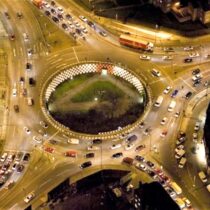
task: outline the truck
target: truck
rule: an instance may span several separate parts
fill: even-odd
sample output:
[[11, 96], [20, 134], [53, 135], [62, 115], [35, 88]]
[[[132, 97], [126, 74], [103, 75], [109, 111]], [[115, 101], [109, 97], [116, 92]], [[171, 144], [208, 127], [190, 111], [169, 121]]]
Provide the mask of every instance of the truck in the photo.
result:
[[139, 49], [150, 52], [153, 52], [154, 44], [150, 42], [143, 40], [137, 37], [131, 36], [132, 35], [121, 34], [119, 38], [119, 40], [120, 44], [130, 47], [134, 48]]
[[176, 193], [178, 195], [182, 193], [182, 190], [180, 186], [175, 182], [171, 182], [170, 186]]
[[176, 101], [174, 100], [172, 100], [169, 105], [168, 108], [168, 112], [172, 112], [174, 109], [176, 105]]
[[163, 96], [159, 96], [154, 104], [155, 107], [160, 107], [161, 103], [162, 105], [163, 100]]

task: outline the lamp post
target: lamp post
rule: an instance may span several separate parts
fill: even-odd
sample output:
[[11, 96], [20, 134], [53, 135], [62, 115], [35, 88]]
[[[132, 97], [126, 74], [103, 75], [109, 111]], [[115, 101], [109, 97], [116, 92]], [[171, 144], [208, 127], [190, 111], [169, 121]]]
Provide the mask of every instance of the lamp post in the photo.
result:
[[156, 44], [157, 34], [159, 27], [159, 25], [157, 23], [155, 26], [155, 46]]

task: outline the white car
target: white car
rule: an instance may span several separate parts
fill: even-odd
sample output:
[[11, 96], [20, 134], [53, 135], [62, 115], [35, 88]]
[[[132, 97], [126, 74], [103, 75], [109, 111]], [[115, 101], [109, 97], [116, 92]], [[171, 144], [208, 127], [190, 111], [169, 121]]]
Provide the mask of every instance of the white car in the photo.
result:
[[184, 146], [185, 145], [182, 144], [178, 145], [175, 149], [176, 154], [177, 152], [184, 149]]
[[140, 163], [136, 163], [135, 167], [136, 165], [136, 169], [137, 168], [141, 170], [146, 171], [147, 168], [144, 164]]
[[12, 94], [15, 98], [17, 95], [17, 90], [15, 86], [12, 91]]
[[189, 57], [192, 58], [199, 57], [200, 56], [198, 52], [191, 52], [193, 53], [189, 53]]
[[171, 55], [166, 55], [161, 58], [164, 60], [172, 60], [173, 58], [173, 56]]
[[201, 74], [197, 74], [193, 76], [192, 75], [192, 80], [195, 81], [202, 79], [202, 75]]
[[47, 137], [49, 135], [46, 133], [47, 132], [41, 129], [38, 130], [38, 131], [42, 136]]
[[125, 146], [125, 150], [129, 150], [133, 148], [134, 146], [134, 144], [129, 143], [131, 144], [126, 144]]
[[30, 56], [32, 55], [32, 49], [27, 49], [27, 55]]
[[198, 138], [198, 133], [196, 132], [193, 133], [193, 138]]
[[167, 117], [165, 117], [161, 120], [160, 124], [162, 125], [165, 125], [167, 121]]
[[30, 134], [31, 132], [29, 128], [28, 127], [24, 127], [24, 132], [25, 130], [26, 134]]
[[34, 191], [30, 193], [24, 198], [24, 202], [26, 203], [29, 203], [35, 196], [35, 192]]
[[194, 49], [193, 46], [189, 46], [182, 48], [186, 51], [189, 51]]
[[142, 54], [144, 55], [140, 55], [140, 59], [145, 60], [150, 60], [151, 58], [152, 57]]
[[42, 121], [40, 121], [40, 125], [44, 128], [46, 128], [44, 129], [48, 128], [48, 124], [46, 122]]
[[121, 147], [123, 145], [119, 144], [113, 144], [110, 148], [112, 149], [116, 149]]
[[42, 143], [42, 138], [38, 136], [33, 136], [33, 140], [37, 142], [38, 143]]
[[87, 150], [90, 151], [95, 151], [100, 149], [100, 148], [96, 146], [91, 145], [87, 147]]
[[194, 127], [194, 130], [197, 131], [200, 129], [200, 123], [198, 122], [197, 121]]
[[167, 94], [171, 91], [172, 87], [171, 86], [167, 86], [164, 90], [163, 93], [166, 94]]
[[59, 7], [57, 9], [62, 15], [64, 13], [63, 8]]
[[82, 21], [87, 22], [87, 18], [83, 16], [79, 16], [79, 17]]
[[180, 112], [178, 110], [174, 115], [174, 117], [178, 118], [180, 114]]

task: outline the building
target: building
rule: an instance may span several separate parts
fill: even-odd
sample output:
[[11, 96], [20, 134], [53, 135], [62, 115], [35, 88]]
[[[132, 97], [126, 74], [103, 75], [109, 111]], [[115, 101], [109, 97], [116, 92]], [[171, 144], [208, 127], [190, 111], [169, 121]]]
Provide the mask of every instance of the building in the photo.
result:
[[204, 136], [203, 140], [204, 138], [205, 151], [206, 155], [207, 169], [207, 173], [210, 174], [210, 102], [206, 113], [206, 119], [204, 127]]
[[173, 14], [179, 22], [183, 22], [191, 20], [194, 21], [198, 20], [202, 22], [204, 24], [210, 23], [210, 1], [208, 0], [199, 0], [201, 1], [193, 0], [153, 0], [152, 3], [154, 6], [158, 7], [165, 13], [172, 12]]

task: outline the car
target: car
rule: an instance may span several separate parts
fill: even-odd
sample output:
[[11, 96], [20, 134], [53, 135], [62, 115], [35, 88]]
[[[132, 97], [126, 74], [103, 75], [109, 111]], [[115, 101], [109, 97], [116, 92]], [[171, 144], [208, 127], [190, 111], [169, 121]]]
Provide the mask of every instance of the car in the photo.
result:
[[95, 24], [91, 21], [88, 20], [87, 23], [90, 27], [95, 28]]
[[96, 155], [93, 153], [87, 153], [86, 155], [85, 153], [85, 158], [92, 158]]
[[131, 143], [136, 141], [137, 140], [137, 136], [136, 135], [132, 135], [130, 136], [126, 139], [127, 144], [128, 143]]
[[64, 30], [68, 30], [68, 26], [64, 23], [61, 25]]
[[55, 1], [51, 1], [51, 6], [55, 7], [56, 5]]
[[84, 27], [85, 28], [81, 28], [83, 32], [87, 34], [88, 32], [88, 30]]
[[174, 98], [175, 98], [178, 93], [178, 90], [176, 89], [172, 92], [171, 97]]
[[210, 82], [209, 81], [205, 81], [204, 84], [205, 87], [208, 87], [210, 84]]
[[193, 82], [193, 86], [196, 87], [201, 84], [201, 80], [197, 80]]
[[14, 111], [17, 113], [19, 113], [19, 106], [17, 105], [12, 106], [14, 107]]
[[101, 144], [102, 142], [102, 140], [100, 139], [94, 139], [93, 141], [92, 139], [92, 144]]
[[25, 78], [21, 76], [19, 80], [20, 83], [23, 87], [25, 80]]
[[200, 128], [200, 122], [196, 122], [194, 128], [195, 131], [198, 131]]
[[48, 135], [47, 132], [41, 129], [40, 130], [39, 128], [38, 133], [45, 137], [49, 136]]
[[77, 34], [82, 35], [82, 30], [78, 28], [76, 28], [75, 31]]
[[32, 64], [27, 62], [26, 65], [26, 71], [31, 71], [32, 69]]
[[176, 195], [176, 194], [173, 189], [167, 186], [166, 188], [165, 186], [165, 189], [167, 192], [171, 197], [175, 197]]
[[45, 15], [48, 16], [52, 15], [51, 14], [49, 11], [45, 11]]
[[21, 96], [27, 96], [27, 89], [22, 87], [20, 91]]
[[167, 94], [171, 91], [172, 87], [171, 86], [167, 86], [164, 90], [163, 93], [166, 94]]
[[199, 57], [200, 56], [198, 52], [191, 52], [190, 54], [189, 52], [189, 57], [192, 58]]
[[186, 151], [183, 149], [178, 150], [175, 154], [175, 158], [178, 159], [179, 159], [185, 155]]
[[66, 14], [65, 18], [66, 16], [66, 19], [71, 20], [72, 20], [72, 16], [70, 14]]
[[129, 143], [125, 145], [125, 150], [129, 150], [133, 148], [135, 146], [133, 145], [135, 144]]
[[52, 14], [56, 14], [56, 10], [53, 8], [50, 10]]
[[157, 174], [153, 171], [149, 169], [148, 170], [147, 168], [146, 173], [154, 179], [158, 178], [157, 177]]
[[35, 196], [35, 192], [33, 191], [27, 195], [24, 199], [25, 204], [26, 203], [29, 203]]
[[182, 198], [182, 199], [185, 203], [185, 204], [189, 209], [191, 206], [191, 202], [189, 201], [190, 200], [185, 197]]
[[87, 147], [87, 150], [91, 151], [95, 151], [100, 149], [100, 148], [96, 146], [91, 145]]
[[42, 143], [43, 139], [41, 137], [37, 136], [33, 136], [33, 140], [37, 142], [38, 143]]
[[10, 180], [4, 187], [6, 189], [10, 189], [13, 185], [14, 187], [15, 181], [14, 180]]
[[176, 113], [175, 111], [174, 117], [178, 118], [180, 114], [180, 112], [178, 110]]
[[22, 12], [17, 12], [16, 15], [18, 19], [22, 19], [23, 17], [23, 16]]
[[168, 133], [167, 130], [163, 130], [165, 131], [162, 131], [160, 135], [161, 137], [165, 137], [167, 134]]
[[170, 47], [165, 47], [163, 50], [166, 52], [174, 52], [174, 48]]
[[[80, 142], [80, 140], [76, 138], [71, 138], [67, 137], [68, 139], [67, 138], [67, 143], [74, 144], [74, 145], [78, 145]], [[64, 133], [63, 137], [65, 135]]]
[[23, 33], [23, 37], [25, 42], [27, 42], [29, 40], [28, 35], [27, 33]]
[[30, 134], [31, 132], [29, 128], [28, 127], [24, 127], [24, 132], [25, 130], [26, 134]]
[[151, 133], [151, 128], [149, 127], [145, 129], [143, 133], [145, 135], [149, 135], [150, 131]]
[[142, 121], [139, 125], [139, 128], [143, 128], [145, 126], [145, 122]]
[[210, 58], [210, 54], [208, 54], [204, 56], [207, 60], [208, 59]]
[[146, 164], [151, 168], [155, 168], [155, 164], [148, 160], [147, 162], [146, 160]]
[[202, 74], [197, 74], [193, 76], [192, 77], [193, 82], [194, 81], [203, 79], [202, 78]]
[[8, 162], [12, 162], [15, 158], [15, 154], [14, 153], [10, 153], [12, 154], [9, 154], [7, 158]]
[[17, 167], [17, 166], [21, 163], [16, 161], [12, 166], [12, 170], [15, 171]]
[[22, 159], [23, 155], [23, 152], [18, 152], [16, 155], [15, 161], [19, 161], [18, 162]]
[[31, 49], [27, 49], [27, 54], [28, 56], [32, 56], [33, 52], [33, 50]]
[[70, 157], [76, 158], [77, 156], [77, 152], [75, 151], [69, 150], [71, 151], [66, 151], [64, 154], [65, 156]]
[[10, 16], [8, 12], [4, 12], [5, 17], [8, 19], [10, 19]]
[[147, 167], [142, 163], [136, 163], [135, 167], [143, 171], [146, 171]]
[[183, 144], [181, 143], [185, 142], [185, 138], [179, 138], [181, 139], [177, 139], [176, 144], [176, 145]]
[[30, 159], [30, 155], [31, 157], [30, 153], [25, 153], [25, 155], [23, 157], [23, 161], [29, 161]]
[[121, 152], [119, 152], [114, 154], [113, 153], [112, 158], [119, 158], [123, 156], [123, 153]]
[[15, 40], [15, 35], [14, 34], [10, 34], [9, 37], [10, 40], [13, 41]]
[[192, 75], [195, 75], [200, 73], [200, 69], [198, 68], [197, 68], [192, 71]]
[[199, 177], [203, 183], [207, 183], [208, 182], [207, 175], [202, 171], [201, 170], [198, 174]]
[[47, 129], [48, 128], [48, 124], [44, 121], [40, 121], [40, 125], [44, 128]]
[[119, 144], [114, 144], [109, 148], [113, 149], [117, 149], [121, 147], [123, 145]]
[[190, 63], [194, 60], [191, 58], [185, 58], [184, 61], [184, 63]]
[[58, 141], [53, 139], [50, 139], [49, 142], [50, 144], [57, 145], [58, 143]]
[[194, 49], [193, 46], [187, 46], [183, 48], [185, 52], [186, 51], [190, 51]]
[[30, 86], [35, 86], [36, 82], [33, 77], [29, 77], [28, 82]]
[[176, 154], [177, 152], [184, 149], [184, 146], [185, 145], [182, 144], [178, 145], [175, 149]]
[[16, 171], [19, 173], [23, 171], [25, 167], [24, 165], [20, 164], [18, 164], [16, 168]]
[[87, 18], [81, 15], [79, 17], [82, 21], [87, 22]]
[[160, 124], [162, 125], [165, 125], [168, 119], [167, 117], [165, 117], [161, 120]]
[[173, 58], [173, 56], [171, 55], [165, 55], [161, 58], [164, 60], [172, 60]]
[[44, 151], [51, 153], [54, 153], [55, 149], [51, 147], [46, 147], [45, 146]]
[[150, 56], [143, 54], [144, 55], [140, 55], [140, 59], [143, 60], [150, 60], [152, 58]]
[[52, 20], [56, 23], [60, 22], [59, 21], [59, 19], [57, 17], [53, 16], [52, 15]]
[[193, 134], [193, 142], [197, 143], [198, 139], [198, 134], [199, 133], [195, 132]]
[[151, 71], [152, 75], [157, 76], [155, 77], [160, 77], [161, 75], [161, 74], [158, 70], [153, 68]]
[[145, 162], [145, 158], [143, 156], [137, 155], [135, 156], [135, 160], [136, 160], [140, 162]]
[[12, 90], [12, 94], [15, 98], [17, 96], [17, 92], [16, 83], [14, 83], [14, 86]]
[[145, 144], [142, 144], [138, 146], [135, 148], [135, 151], [139, 152], [140, 151], [144, 149], [146, 147]]
[[57, 7], [58, 13], [59, 11], [62, 15], [64, 12], [62, 7], [61, 7]]
[[193, 93], [190, 91], [186, 93], [185, 98], [188, 99], [192, 96]]
[[83, 163], [80, 165], [81, 170], [82, 169], [92, 166], [92, 162], [91, 161], [88, 161]]

